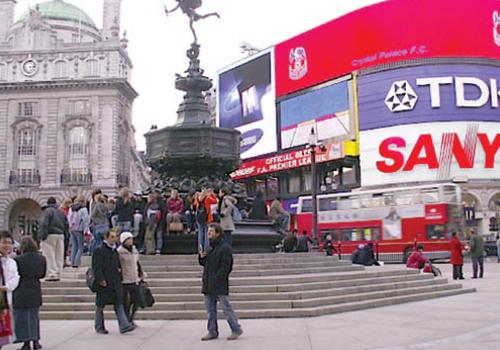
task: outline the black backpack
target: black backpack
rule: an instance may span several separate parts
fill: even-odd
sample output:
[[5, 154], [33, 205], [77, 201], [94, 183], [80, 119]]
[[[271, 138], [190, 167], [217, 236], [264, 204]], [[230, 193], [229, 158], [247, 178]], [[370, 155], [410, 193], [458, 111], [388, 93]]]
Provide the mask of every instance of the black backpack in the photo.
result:
[[92, 268], [90, 266], [86, 272], [86, 284], [89, 289], [94, 293], [98, 292], [97, 291], [97, 286], [94, 273]]
[[197, 223], [202, 224], [206, 224], [208, 219], [208, 214], [204, 201], [200, 203], [196, 212], [196, 219]]

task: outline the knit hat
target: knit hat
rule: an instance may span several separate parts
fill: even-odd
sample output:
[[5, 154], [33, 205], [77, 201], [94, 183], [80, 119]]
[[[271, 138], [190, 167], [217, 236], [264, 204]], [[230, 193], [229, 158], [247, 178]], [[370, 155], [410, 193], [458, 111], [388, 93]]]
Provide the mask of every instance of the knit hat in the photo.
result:
[[132, 238], [133, 238], [133, 234], [130, 232], [122, 232], [120, 236], [120, 241], [122, 245], [127, 239]]

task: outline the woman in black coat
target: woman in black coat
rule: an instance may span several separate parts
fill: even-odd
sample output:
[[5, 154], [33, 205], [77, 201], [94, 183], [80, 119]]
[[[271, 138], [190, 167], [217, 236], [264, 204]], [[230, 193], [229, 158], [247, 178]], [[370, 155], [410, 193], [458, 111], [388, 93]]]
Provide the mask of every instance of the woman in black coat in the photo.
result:
[[30, 349], [30, 342], [33, 342], [33, 349], [41, 349], [42, 347], [39, 342], [40, 338], [40, 328], [39, 309], [42, 304], [42, 295], [40, 279], [45, 277], [46, 271], [46, 259], [39, 253], [37, 245], [31, 237], [24, 237], [21, 241], [20, 249], [23, 254], [15, 258], [17, 263], [20, 280], [18, 287], [13, 293], [13, 307], [15, 338], [16, 343], [24, 342], [22, 350]]

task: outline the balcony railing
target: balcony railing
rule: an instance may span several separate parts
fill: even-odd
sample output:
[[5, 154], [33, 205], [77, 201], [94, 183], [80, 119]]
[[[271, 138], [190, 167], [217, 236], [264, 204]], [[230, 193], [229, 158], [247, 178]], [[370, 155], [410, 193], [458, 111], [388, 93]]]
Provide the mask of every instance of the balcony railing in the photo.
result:
[[40, 175], [38, 170], [33, 169], [29, 171], [23, 170], [24, 171], [17, 170], [19, 171], [11, 171], [9, 177], [9, 185], [14, 186], [35, 186], [40, 185], [41, 179]]
[[60, 180], [61, 184], [66, 185], [88, 185], [92, 184], [92, 175], [90, 171], [84, 172], [76, 171], [72, 171], [68, 169], [62, 171]]
[[119, 175], [116, 175], [116, 179], [118, 186], [124, 187], [128, 187], [129, 185], [129, 176], [121, 174], [117, 174]]

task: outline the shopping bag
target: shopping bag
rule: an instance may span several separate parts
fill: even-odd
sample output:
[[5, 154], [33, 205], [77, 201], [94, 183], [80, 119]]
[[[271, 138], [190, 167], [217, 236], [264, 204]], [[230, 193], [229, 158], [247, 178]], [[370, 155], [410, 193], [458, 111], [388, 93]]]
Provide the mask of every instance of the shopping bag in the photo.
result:
[[8, 309], [0, 310], [0, 338], [13, 336], [13, 333], [12, 321], [11, 319], [10, 310], [7, 308]]

